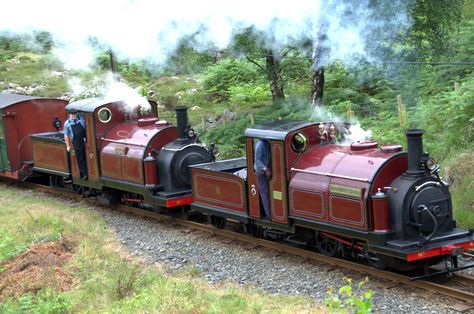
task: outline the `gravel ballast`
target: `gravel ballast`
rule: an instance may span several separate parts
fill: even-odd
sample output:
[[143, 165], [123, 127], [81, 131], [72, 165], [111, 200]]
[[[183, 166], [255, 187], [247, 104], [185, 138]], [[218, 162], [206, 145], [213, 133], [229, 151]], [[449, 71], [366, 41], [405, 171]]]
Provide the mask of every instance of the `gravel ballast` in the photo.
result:
[[[167, 273], [191, 267], [200, 272], [210, 283], [225, 282], [249, 285], [260, 288], [272, 294], [302, 294], [323, 302], [329, 288], [337, 289], [347, 284], [346, 278], [351, 278], [355, 284], [364, 280], [364, 275], [354, 272], [268, 249], [188, 229], [173, 225], [168, 222], [160, 222], [106, 209], [99, 210], [126, 250], [150, 263], [160, 264]], [[380, 313], [459, 313], [449, 307], [463, 302], [447, 298], [422, 290], [399, 286], [376, 278], [371, 277], [364, 287], [364, 291], [370, 289], [374, 291], [373, 302], [376, 311]]]

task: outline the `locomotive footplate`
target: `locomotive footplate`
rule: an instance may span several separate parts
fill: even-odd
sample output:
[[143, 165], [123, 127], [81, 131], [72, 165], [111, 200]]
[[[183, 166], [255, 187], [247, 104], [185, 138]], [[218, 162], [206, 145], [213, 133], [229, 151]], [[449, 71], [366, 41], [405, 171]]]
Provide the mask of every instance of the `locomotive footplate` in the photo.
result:
[[416, 245], [420, 241], [389, 241], [386, 246], [370, 246], [370, 249], [383, 254], [392, 256], [411, 262], [427, 259], [439, 256], [456, 256], [461, 255], [464, 251], [474, 249], [474, 236], [467, 231], [457, 230], [461, 232], [457, 234], [457, 237], [441, 238], [435, 238], [431, 243], [421, 246]]

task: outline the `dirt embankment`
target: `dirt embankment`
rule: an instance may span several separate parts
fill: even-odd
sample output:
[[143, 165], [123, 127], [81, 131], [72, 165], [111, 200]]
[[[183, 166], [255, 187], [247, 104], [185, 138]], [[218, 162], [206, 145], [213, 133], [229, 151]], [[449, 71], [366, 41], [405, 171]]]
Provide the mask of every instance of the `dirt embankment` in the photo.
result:
[[11, 296], [18, 296], [30, 292], [35, 294], [42, 289], [52, 289], [58, 291], [66, 291], [72, 289], [75, 281], [73, 275], [69, 272], [63, 269], [64, 264], [73, 257], [73, 241], [63, 238], [58, 242], [49, 242], [37, 244], [14, 258], [0, 264], [0, 301]]

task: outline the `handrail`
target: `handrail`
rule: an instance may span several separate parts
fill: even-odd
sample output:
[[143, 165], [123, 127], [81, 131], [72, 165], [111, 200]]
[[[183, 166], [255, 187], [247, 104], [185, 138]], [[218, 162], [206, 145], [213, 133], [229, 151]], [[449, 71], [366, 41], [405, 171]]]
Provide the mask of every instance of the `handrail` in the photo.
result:
[[102, 137], [101, 140], [113, 143], [129, 145], [134, 146], [143, 147], [147, 147], [147, 145], [140, 144], [138, 143], [126, 142], [126, 139], [122, 140], [117, 140], [109, 139]]
[[348, 176], [333, 174], [325, 172], [310, 171], [301, 169], [293, 168], [293, 166], [290, 170], [292, 171], [309, 174], [319, 175], [335, 178], [347, 179], [356, 181], [370, 183], [370, 180], [366, 178], [360, 178]]

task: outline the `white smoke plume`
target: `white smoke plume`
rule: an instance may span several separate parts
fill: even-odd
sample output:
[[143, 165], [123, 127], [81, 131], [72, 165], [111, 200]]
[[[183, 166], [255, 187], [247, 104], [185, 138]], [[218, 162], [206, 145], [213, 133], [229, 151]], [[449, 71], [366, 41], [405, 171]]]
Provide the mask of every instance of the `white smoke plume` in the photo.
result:
[[352, 143], [365, 140], [368, 140], [372, 138], [372, 131], [370, 130], [364, 130], [359, 122], [357, 122], [350, 125], [349, 132], [345, 137], [342, 143], [340, 144], [345, 145], [349, 145]]
[[340, 123], [351, 122], [350, 127], [346, 130], [339, 130], [339, 132], [343, 132], [344, 137], [340, 144], [343, 145], [350, 145], [350, 144], [358, 141], [369, 140], [372, 138], [372, 131], [363, 129], [359, 121], [348, 121], [348, 120], [328, 111], [325, 107], [315, 107], [311, 109], [311, 120], [315, 121], [328, 122]]
[[268, 45], [274, 48], [279, 48], [298, 39], [315, 39], [323, 24], [327, 37], [323, 45], [328, 52], [326, 62], [337, 59], [349, 61], [355, 56], [369, 60], [375, 59], [369, 50], [374, 33], [381, 34], [379, 40], [394, 35], [401, 30], [396, 26], [408, 24], [406, 9], [399, 0], [390, 1], [392, 13], [382, 18], [369, 0], [350, 1], [346, 0], [305, 0], [285, 1], [263, 0], [219, 1], [203, 0], [199, 1], [179, 0], [163, 2], [151, 0], [121, 0], [107, 1], [85, 0], [78, 1], [58, 0], [15, 0], [2, 3], [0, 13], [0, 30], [20, 33], [44, 30], [52, 33], [57, 47], [56, 52], [67, 68], [84, 69], [93, 61], [94, 52], [90, 45], [91, 39], [96, 40], [102, 45], [113, 49], [119, 57], [128, 58], [132, 60], [144, 59], [154, 64], [161, 64], [174, 52], [183, 37], [192, 38], [196, 49], [203, 49], [211, 47], [224, 48], [229, 44], [234, 34], [243, 28], [252, 26], [257, 30], [269, 35]]
[[[144, 97], [139, 89], [135, 89], [131, 87], [124, 81], [117, 81], [113, 74], [109, 74], [105, 78], [99, 79], [95, 83], [96, 87], [92, 89], [88, 86], [84, 85], [84, 82], [74, 76], [67, 81], [72, 89], [74, 95], [79, 98], [86, 98], [98, 96], [102, 96], [106, 99], [112, 101], [123, 101], [125, 111], [131, 113], [135, 113], [139, 107], [143, 111], [151, 110], [151, 107], [146, 97]], [[74, 101], [78, 99], [71, 99]]]
[[107, 84], [105, 85], [102, 93], [106, 99], [117, 100], [123, 100], [125, 105], [125, 111], [130, 112], [130, 113], [135, 112], [139, 108], [142, 110], [150, 110], [151, 107], [146, 97], [140, 95], [138, 91], [130, 87], [125, 83], [114, 80], [113, 76], [111, 74], [107, 80]]

